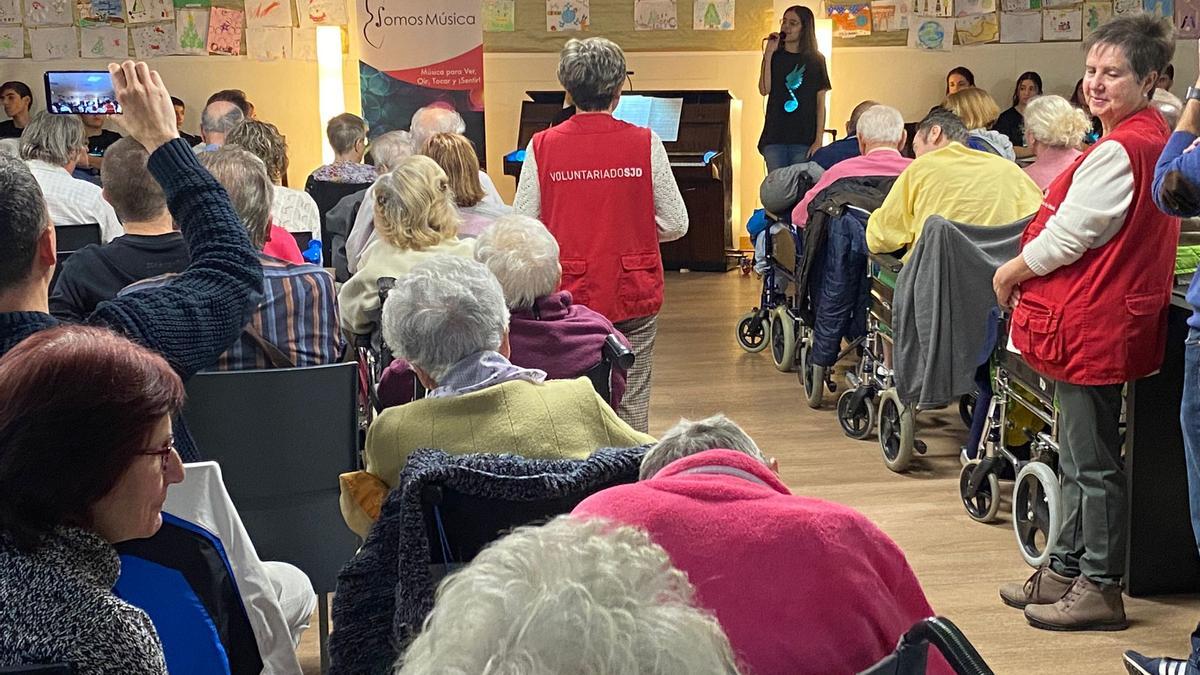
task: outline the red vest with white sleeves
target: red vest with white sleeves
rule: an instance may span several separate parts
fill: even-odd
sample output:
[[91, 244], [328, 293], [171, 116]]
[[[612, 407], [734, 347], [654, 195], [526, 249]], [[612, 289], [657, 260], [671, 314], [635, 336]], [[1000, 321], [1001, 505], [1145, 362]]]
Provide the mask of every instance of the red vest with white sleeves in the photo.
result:
[[577, 114], [565, 122], [533, 136], [533, 148], [538, 170], [542, 220], [559, 243], [562, 274], [561, 289], [571, 293], [575, 302], [592, 308], [614, 322], [656, 314], [661, 307], [663, 294], [663, 271], [657, 236], [650, 159], [650, 131], [601, 114]]
[[[1155, 164], [1170, 133], [1161, 115], [1154, 108], [1145, 108], [1122, 121], [1102, 142], [1119, 142], [1129, 156], [1134, 177], [1134, 193], [1122, 227], [1112, 239], [1098, 248], [1087, 250], [1077, 262], [1021, 283], [1019, 304], [1013, 311], [1011, 326], [1012, 341], [1035, 370], [1053, 379], [1077, 385], [1098, 385], [1122, 383], [1148, 375], [1160, 367], [1166, 339], [1166, 316], [1171, 293], [1180, 221], [1157, 210], [1151, 195]], [[1041, 208], [1023, 234], [1022, 247], [1039, 235], [1066, 196], [1079, 165], [1099, 143], [1088, 150], [1050, 185]]]

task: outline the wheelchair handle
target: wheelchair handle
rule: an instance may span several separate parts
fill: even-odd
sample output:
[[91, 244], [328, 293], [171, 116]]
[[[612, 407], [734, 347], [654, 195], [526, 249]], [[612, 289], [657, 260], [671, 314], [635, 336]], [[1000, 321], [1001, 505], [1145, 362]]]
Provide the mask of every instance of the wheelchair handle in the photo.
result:
[[635, 359], [635, 354], [627, 347], [623, 344], [615, 334], [610, 333], [606, 338], [602, 350], [602, 355], [604, 359], [610, 363], [627, 371], [633, 366]]
[[377, 281], [377, 288], [381, 307], [385, 302], [389, 293], [395, 286], [397, 281], [395, 277], [380, 277]]
[[869, 259], [884, 268], [894, 273], [898, 273], [903, 267], [903, 263], [897, 258], [891, 254], [877, 253], [869, 253]]

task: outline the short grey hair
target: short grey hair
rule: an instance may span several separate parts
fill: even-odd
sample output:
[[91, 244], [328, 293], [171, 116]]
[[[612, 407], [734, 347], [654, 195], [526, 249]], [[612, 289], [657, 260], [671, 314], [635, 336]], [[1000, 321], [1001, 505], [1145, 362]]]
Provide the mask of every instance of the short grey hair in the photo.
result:
[[38, 160], [64, 167], [77, 157], [84, 145], [84, 129], [81, 121], [76, 115], [57, 115], [44, 111], [39, 111], [32, 116], [21, 137], [20, 146], [20, 158], [27, 160]]
[[269, 237], [274, 188], [263, 161], [249, 151], [237, 146], [224, 146], [215, 151], [198, 154], [199, 161], [222, 185], [228, 193], [236, 211], [247, 229], [252, 245], [261, 250]]
[[857, 121], [857, 136], [865, 142], [888, 144], [897, 144], [901, 140], [904, 130], [904, 120], [902, 114], [896, 109], [887, 105], [875, 104], [862, 113]]
[[1049, 147], [1059, 147], [1080, 148], [1085, 135], [1092, 129], [1092, 123], [1087, 113], [1071, 105], [1066, 99], [1056, 95], [1041, 95], [1028, 101], [1023, 117], [1025, 134], [1034, 140]]
[[968, 131], [962, 120], [953, 112], [944, 108], [938, 107], [930, 111], [918, 126], [915, 135], [927, 138], [930, 131], [935, 126], [941, 129], [943, 136], [952, 142], [957, 142], [965, 145], [968, 140]]
[[1152, 73], [1161, 74], [1170, 62], [1174, 54], [1174, 30], [1169, 21], [1150, 14], [1136, 14], [1114, 18], [1103, 24], [1085, 40], [1084, 45], [1088, 52], [1099, 45], [1108, 45], [1121, 50], [1137, 78], [1142, 80]]
[[437, 592], [436, 602], [422, 630], [396, 664], [396, 675], [439, 673], [521, 673], [525, 675], [548, 675], [558, 673], [619, 673], [728, 675], [739, 672], [731, 646], [715, 616], [697, 606], [695, 589], [685, 573], [672, 565], [669, 554], [643, 530], [597, 518], [587, 520], [563, 514], [541, 526], [521, 527], [481, 551], [470, 564], [444, 579]]
[[418, 109], [411, 119], [410, 130], [413, 152], [418, 153], [428, 140], [438, 133], [464, 134], [466, 130], [466, 123], [462, 117], [457, 111], [435, 104]]
[[520, 214], [509, 214], [499, 218], [476, 239], [475, 257], [495, 275], [503, 289], [508, 306], [512, 310], [531, 308], [537, 299], [554, 292], [561, 280], [561, 267], [559, 261], [559, 245], [540, 220]]
[[336, 154], [344, 154], [351, 151], [358, 142], [366, 139], [368, 132], [368, 126], [365, 120], [351, 113], [342, 113], [330, 119], [327, 125], [326, 132], [329, 143]]
[[390, 171], [398, 166], [400, 162], [414, 153], [410, 133], [406, 131], [391, 131], [381, 135], [370, 142], [368, 149], [371, 161], [381, 174]]
[[436, 380], [441, 380], [455, 363], [477, 352], [498, 350], [508, 328], [509, 314], [500, 284], [485, 266], [473, 259], [439, 253], [401, 277], [388, 295], [382, 312], [382, 332], [386, 342], [397, 356], [426, 371]]
[[644, 456], [640, 467], [639, 480], [649, 479], [672, 462], [697, 453], [715, 449], [725, 449], [741, 452], [769, 466], [770, 462], [746, 432], [723, 414], [717, 414], [698, 421], [682, 419], [660, 437], [658, 443], [651, 447]]
[[[237, 105], [228, 101], [221, 100], [208, 104], [201, 113], [201, 131], [208, 133], [228, 133], [246, 119], [245, 114]], [[218, 111], [225, 109], [223, 113]]]
[[568, 40], [561, 52], [557, 73], [558, 80], [571, 97], [578, 110], [587, 112], [607, 110], [618, 95], [627, 73], [626, 62], [622, 49], [615, 43], [602, 37]]

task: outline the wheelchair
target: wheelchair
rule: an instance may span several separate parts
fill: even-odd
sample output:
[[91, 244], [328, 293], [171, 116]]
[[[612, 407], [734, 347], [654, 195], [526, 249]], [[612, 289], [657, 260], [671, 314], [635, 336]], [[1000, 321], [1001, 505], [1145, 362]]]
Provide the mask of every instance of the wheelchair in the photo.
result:
[[1000, 476], [1007, 474], [1015, 477], [1012, 489], [1012, 521], [1019, 552], [1030, 566], [1039, 567], [1048, 560], [1050, 550], [1056, 542], [1062, 528], [1063, 510], [1059, 477], [1057, 473], [1060, 414], [1055, 398], [1055, 383], [1036, 372], [1018, 354], [1007, 349], [1006, 340], [1001, 340], [992, 358], [992, 397], [978, 451], [978, 458], [964, 465], [959, 480], [960, 497], [969, 516], [978, 522], [993, 522], [1000, 508]]
[[866, 670], [861, 671], [859, 675], [920, 675], [927, 672], [928, 650], [931, 645], [938, 650], [955, 673], [962, 675], [991, 675], [992, 671], [975, 648], [956, 625], [944, 617], [930, 617], [918, 622], [901, 637], [894, 652]]
[[867, 329], [860, 345], [861, 360], [857, 368], [845, 374], [849, 387], [838, 398], [837, 409], [838, 421], [846, 435], [857, 440], [864, 440], [877, 429], [879, 443], [885, 464], [891, 471], [902, 472], [907, 469], [915, 453], [925, 454], [926, 445], [915, 437], [915, 417], [917, 410], [901, 401], [895, 386], [894, 373], [889, 365], [894, 339], [892, 328], [892, 308], [897, 276], [903, 265], [897, 258], [884, 254], [870, 254], [868, 268], [870, 276], [870, 307], [867, 318]]
[[[758, 306], [753, 308], [739, 319], [736, 328], [737, 342], [742, 349], [750, 353], [758, 353], [770, 346], [773, 363], [778, 371], [788, 372], [795, 366], [801, 327], [797, 318], [795, 297], [787, 292], [796, 284], [803, 243], [793, 225], [777, 219], [763, 233], [766, 254], [762, 271], [762, 289]], [[771, 232], [777, 226], [782, 226], [778, 232]]]

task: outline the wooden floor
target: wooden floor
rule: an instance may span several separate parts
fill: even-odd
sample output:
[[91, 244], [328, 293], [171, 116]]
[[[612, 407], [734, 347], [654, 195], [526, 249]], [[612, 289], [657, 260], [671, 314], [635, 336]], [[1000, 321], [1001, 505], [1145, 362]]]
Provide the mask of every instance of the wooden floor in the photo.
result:
[[[1188, 636], [1200, 618], [1200, 596], [1177, 596], [1125, 600], [1132, 627], [1125, 632], [1060, 634], [1029, 628], [1019, 611], [1005, 607], [997, 597], [1000, 582], [1023, 579], [1032, 572], [1017, 553], [1006, 494], [1001, 506], [1002, 521], [991, 526], [974, 522], [965, 513], [958, 496], [958, 449], [966, 432], [955, 410], [921, 414], [917, 436], [927, 442], [930, 451], [905, 475], [892, 474], [882, 463], [876, 441], [853, 441], [843, 436], [831, 407], [811, 411], [800, 399], [801, 388], [794, 374], [775, 371], [767, 353], [746, 354], [736, 346], [733, 328], [737, 319], [756, 303], [760, 281], [735, 274], [667, 273], [667, 301], [660, 316], [654, 367], [650, 433], [660, 433], [682, 417], [698, 418], [722, 411], [743, 426], [766, 453], [778, 458], [783, 479], [794, 492], [840, 502], [864, 512], [904, 549], [934, 609], [960, 626], [996, 673], [1122, 673], [1119, 654], [1129, 647], [1153, 654], [1187, 655]], [[317, 673], [315, 618], [300, 650], [306, 673]], [[803, 629], [797, 626], [797, 639], [803, 639]]]

